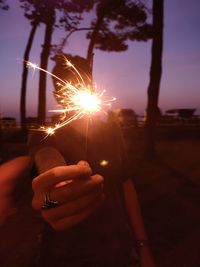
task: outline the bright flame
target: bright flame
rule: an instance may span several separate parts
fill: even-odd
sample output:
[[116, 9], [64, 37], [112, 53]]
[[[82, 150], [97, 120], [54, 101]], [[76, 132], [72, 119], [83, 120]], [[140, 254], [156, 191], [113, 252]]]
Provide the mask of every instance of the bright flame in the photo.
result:
[[74, 102], [75, 106], [80, 107], [86, 112], [91, 113], [95, 112], [100, 111], [101, 107], [101, 99], [95, 94], [91, 93], [91, 91], [87, 90], [89, 91], [81, 91], [76, 94], [73, 98], [72, 101]]
[[[48, 74], [57, 79], [57, 85], [59, 86], [59, 90], [55, 92], [55, 97], [62, 107], [61, 109], [53, 110], [51, 112], [59, 112], [62, 116], [61, 121], [57, 124], [51, 127], [45, 128], [47, 127], [42, 127], [39, 129], [45, 131], [49, 135], [53, 135], [57, 129], [62, 127], [71, 122], [84, 116], [93, 115], [97, 112], [101, 111], [105, 105], [106, 106], [111, 107], [111, 102], [116, 100], [116, 98], [106, 99], [104, 97], [105, 89], [101, 93], [97, 93], [94, 88], [92, 88], [85, 83], [83, 78], [81, 75], [72, 63], [64, 57], [65, 63], [66, 68], [72, 68], [73, 72], [76, 73], [76, 77], [78, 81], [76, 85], [72, 85], [71, 82], [65, 81], [60, 78], [52, 73], [45, 70], [41, 68], [35, 64], [28, 61], [27, 66], [32, 68], [40, 70]], [[69, 111], [73, 111], [73, 115], [69, 116]]]

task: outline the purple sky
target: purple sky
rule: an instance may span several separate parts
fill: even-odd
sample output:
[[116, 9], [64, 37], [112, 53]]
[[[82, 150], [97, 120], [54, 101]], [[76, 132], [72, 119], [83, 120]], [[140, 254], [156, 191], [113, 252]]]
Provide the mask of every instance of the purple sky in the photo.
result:
[[[164, 113], [165, 109], [186, 107], [198, 109], [196, 113], [200, 114], [200, 35], [199, 31], [200, 23], [200, 15], [199, 17], [200, 4], [200, 0], [165, 0], [165, 18], [164, 39], [163, 72], [160, 91], [159, 106]], [[108, 95], [114, 96], [118, 99], [113, 105], [114, 108], [123, 107], [131, 107], [139, 114], [143, 114], [145, 109], [147, 100], [146, 93], [149, 80], [149, 70], [151, 58], [151, 41], [145, 43], [139, 42], [130, 42], [128, 51], [119, 53], [109, 53], [96, 50], [94, 61], [94, 78], [100, 91], [106, 89]], [[18, 0], [8, 0], [10, 7], [9, 11], [0, 11], [0, 43], [1, 51], [0, 78], [1, 86], [0, 111], [3, 116], [12, 116], [19, 117], [19, 104], [22, 64], [21, 60], [23, 57], [24, 50], [30, 29], [29, 21], [23, 17], [23, 10], [19, 8]], [[38, 84], [38, 74], [36, 70], [35, 74], [30, 72], [28, 84], [27, 107], [28, 116], [36, 116], [37, 108]], [[84, 34], [77, 33], [69, 39], [69, 43], [66, 45], [65, 52], [85, 56], [87, 48], [88, 41], [84, 38]], [[41, 45], [43, 39], [44, 27], [41, 25], [37, 34], [31, 54], [31, 62], [39, 64], [39, 60]], [[52, 84], [49, 77], [47, 93], [48, 110], [54, 108], [56, 104], [52, 96]], [[65, 33], [60, 30], [56, 30], [53, 37], [54, 43], [58, 42]], [[52, 69], [52, 63], [50, 60], [48, 71]]]

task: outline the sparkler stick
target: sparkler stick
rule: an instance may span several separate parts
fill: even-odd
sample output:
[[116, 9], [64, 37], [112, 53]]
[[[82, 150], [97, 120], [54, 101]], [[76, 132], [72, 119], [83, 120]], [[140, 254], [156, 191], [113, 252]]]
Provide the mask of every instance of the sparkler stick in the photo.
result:
[[[56, 130], [70, 123], [75, 120], [82, 118], [84, 115], [89, 117], [93, 115], [98, 112], [103, 110], [105, 106], [110, 107], [112, 102], [116, 100], [115, 96], [112, 98], [108, 98], [104, 97], [105, 91], [104, 89], [101, 93], [98, 93], [90, 86], [86, 84], [83, 78], [80, 73], [77, 69], [68, 59], [63, 56], [65, 63], [65, 67], [71, 69], [75, 73], [77, 80], [77, 84], [73, 84], [69, 81], [65, 81], [58, 76], [46, 70], [41, 68], [35, 64], [31, 62], [27, 61], [26, 63], [28, 67], [42, 71], [48, 74], [57, 80], [57, 85], [60, 89], [54, 93], [57, 100], [61, 106], [61, 109], [51, 110], [52, 112], [56, 112], [61, 113], [62, 116], [60, 122], [50, 127], [41, 126], [39, 130], [45, 131], [47, 135], [53, 135]], [[68, 116], [71, 111], [72, 111], [74, 115]]]
[[86, 128], [85, 143], [85, 160], [87, 160], [88, 154], [88, 142], [89, 128], [89, 118], [87, 118], [86, 124]]

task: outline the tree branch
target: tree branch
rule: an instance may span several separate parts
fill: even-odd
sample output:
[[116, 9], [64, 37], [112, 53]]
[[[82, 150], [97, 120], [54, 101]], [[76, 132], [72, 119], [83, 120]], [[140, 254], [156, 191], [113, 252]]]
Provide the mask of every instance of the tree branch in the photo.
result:
[[62, 50], [66, 44], [66, 43], [69, 38], [74, 32], [81, 31], [87, 31], [95, 29], [92, 27], [88, 27], [90, 28], [84, 27], [86, 28], [76, 28], [71, 30], [63, 40], [60, 46], [60, 50]]

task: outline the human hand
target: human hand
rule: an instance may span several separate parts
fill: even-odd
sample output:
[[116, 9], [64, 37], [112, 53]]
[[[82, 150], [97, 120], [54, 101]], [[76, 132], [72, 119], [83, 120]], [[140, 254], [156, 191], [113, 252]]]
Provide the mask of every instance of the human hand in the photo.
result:
[[[66, 230], [84, 220], [95, 210], [101, 205], [103, 198], [103, 177], [97, 174], [92, 176], [92, 170], [86, 162], [80, 161], [78, 164], [65, 166], [56, 167], [45, 172], [33, 179], [32, 185], [34, 193], [32, 203], [33, 209], [40, 211], [43, 218], [56, 230]], [[40, 208], [44, 205], [45, 199], [45, 195], [49, 192], [50, 200], [58, 201], [59, 205], [56, 207], [48, 209], [44, 209]]]

